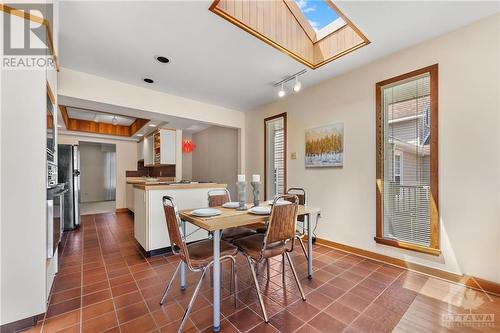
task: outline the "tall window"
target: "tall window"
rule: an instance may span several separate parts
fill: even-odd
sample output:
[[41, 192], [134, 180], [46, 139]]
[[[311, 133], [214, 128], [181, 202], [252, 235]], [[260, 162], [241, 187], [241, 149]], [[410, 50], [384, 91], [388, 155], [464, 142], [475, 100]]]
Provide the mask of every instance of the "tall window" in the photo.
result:
[[439, 246], [438, 176], [438, 104], [438, 64], [380, 82], [376, 84], [377, 133], [377, 233], [375, 239], [379, 243], [437, 255], [440, 253]]
[[284, 194], [286, 191], [286, 185], [287, 167], [286, 158], [287, 154], [286, 150], [287, 142], [287, 123], [286, 112], [278, 115], [267, 118], [264, 121], [265, 149], [265, 172], [264, 193], [266, 200], [272, 200], [276, 194]]

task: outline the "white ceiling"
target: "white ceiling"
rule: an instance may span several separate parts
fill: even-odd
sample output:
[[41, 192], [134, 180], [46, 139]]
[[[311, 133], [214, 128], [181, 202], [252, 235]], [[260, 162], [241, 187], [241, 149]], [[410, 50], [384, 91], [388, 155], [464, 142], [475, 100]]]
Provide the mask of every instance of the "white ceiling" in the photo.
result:
[[[60, 11], [60, 60], [62, 66], [116, 80], [240, 110], [247, 111], [277, 99], [277, 92], [272, 83], [301, 70], [304, 66], [209, 11], [210, 1], [168, 1], [146, 2], [115, 1], [105, 2], [71, 2], [61, 2]], [[314, 71], [310, 70], [301, 77], [305, 88], [417, 43], [463, 26], [500, 10], [500, 2], [398, 1], [335, 1], [341, 9], [371, 40], [371, 44]], [[164, 55], [172, 61], [168, 64], [159, 64], [153, 58], [157, 55]], [[156, 81], [152, 86], [142, 82], [143, 77], [150, 77]]]
[[72, 107], [67, 107], [67, 111], [69, 118], [84, 120], [91, 121], [95, 121], [103, 123], [113, 124], [113, 118], [117, 119], [116, 120], [116, 125], [130, 126], [136, 119], [136, 118], [121, 116], [123, 115], [117, 115], [106, 113], [98, 112], [90, 110], [86, 110]]

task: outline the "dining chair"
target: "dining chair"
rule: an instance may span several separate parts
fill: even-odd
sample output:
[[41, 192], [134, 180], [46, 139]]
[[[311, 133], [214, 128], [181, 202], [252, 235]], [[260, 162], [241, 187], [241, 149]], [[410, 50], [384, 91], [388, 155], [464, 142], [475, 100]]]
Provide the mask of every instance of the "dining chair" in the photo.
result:
[[[225, 188], [223, 189], [215, 189], [208, 191], [208, 199], [209, 207], [217, 207], [221, 206], [225, 203], [230, 202], [231, 200], [230, 192]], [[234, 228], [223, 229], [221, 239], [231, 243], [235, 240], [239, 238], [248, 236], [252, 235], [256, 233], [256, 231], [250, 228], [246, 227], [232, 227]]]
[[[297, 221], [301, 223], [301, 230], [297, 229], [295, 237], [291, 247], [289, 251], [293, 251], [295, 242], [296, 239], [299, 243], [305, 256], [306, 260], [308, 259], [308, 254], [303, 240], [306, 234], [305, 229], [306, 228], [305, 223], [305, 219], [303, 215], [297, 217]], [[287, 194], [293, 195], [297, 196], [299, 201], [299, 205], [306, 206], [306, 193], [305, 189], [297, 187], [293, 187], [288, 189]]]
[[[259, 233], [235, 240], [234, 243], [246, 257], [250, 268], [255, 286], [258, 296], [261, 309], [266, 323], [268, 322], [268, 318], [256, 274], [255, 265], [260, 262], [276, 256], [286, 256], [301, 295], [302, 300], [306, 300], [305, 296], [289, 253], [287, 250], [290, 242], [292, 242], [296, 234], [296, 225], [299, 200], [297, 196], [285, 194], [275, 197], [271, 211], [267, 229], [265, 233]], [[284, 199], [290, 202], [286, 204], [276, 204], [279, 199]]]
[[[178, 210], [174, 200], [171, 196], [163, 196], [163, 204], [168, 232], [173, 254], [180, 256], [180, 260], [178, 265], [160, 300], [160, 305], [164, 304], [168, 293], [183, 263], [187, 266], [188, 269], [194, 272], [202, 271], [200, 278], [196, 285], [194, 292], [184, 313], [178, 332], [181, 332], [186, 322], [201, 287], [203, 279], [209, 267], [213, 266], [213, 239], [202, 240], [191, 244], [186, 244], [185, 236], [181, 234], [180, 222], [181, 223]], [[232, 279], [230, 289], [234, 294], [235, 308], [237, 305], [237, 282], [236, 259], [238, 252], [237, 247], [225, 241], [220, 241], [220, 261], [231, 260], [231, 265]]]

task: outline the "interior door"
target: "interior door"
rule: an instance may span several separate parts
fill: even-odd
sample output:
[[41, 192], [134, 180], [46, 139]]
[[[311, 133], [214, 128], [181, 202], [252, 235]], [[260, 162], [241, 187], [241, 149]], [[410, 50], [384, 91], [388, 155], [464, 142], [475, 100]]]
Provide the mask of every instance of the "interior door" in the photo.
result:
[[286, 113], [281, 114], [264, 119], [265, 147], [265, 169], [264, 192], [266, 200], [272, 200], [275, 195], [286, 193], [287, 165], [286, 157], [287, 155], [287, 128]]

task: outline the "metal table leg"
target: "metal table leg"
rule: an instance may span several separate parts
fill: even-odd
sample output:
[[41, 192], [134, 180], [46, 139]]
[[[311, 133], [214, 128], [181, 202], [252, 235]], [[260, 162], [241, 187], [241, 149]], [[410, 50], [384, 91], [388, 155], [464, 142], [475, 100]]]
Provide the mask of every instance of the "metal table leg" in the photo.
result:
[[220, 260], [220, 237], [221, 233], [219, 229], [213, 232], [213, 254], [214, 258], [213, 267], [213, 332], [220, 332], [220, 296], [221, 286], [220, 275], [221, 271]]
[[[182, 261], [181, 268], [181, 290], [185, 290], [186, 288], [186, 264], [183, 262]], [[185, 236], [186, 238], [186, 222], [183, 220], [181, 220], [181, 228], [182, 236], [184, 239], [184, 241], [186, 241]]]
[[313, 214], [308, 214], [304, 216], [306, 216], [307, 226], [307, 230], [308, 242], [307, 246], [308, 252], [308, 278], [312, 280], [313, 272], [313, 248], [312, 250], [313, 240], [312, 226], [311, 215]]

